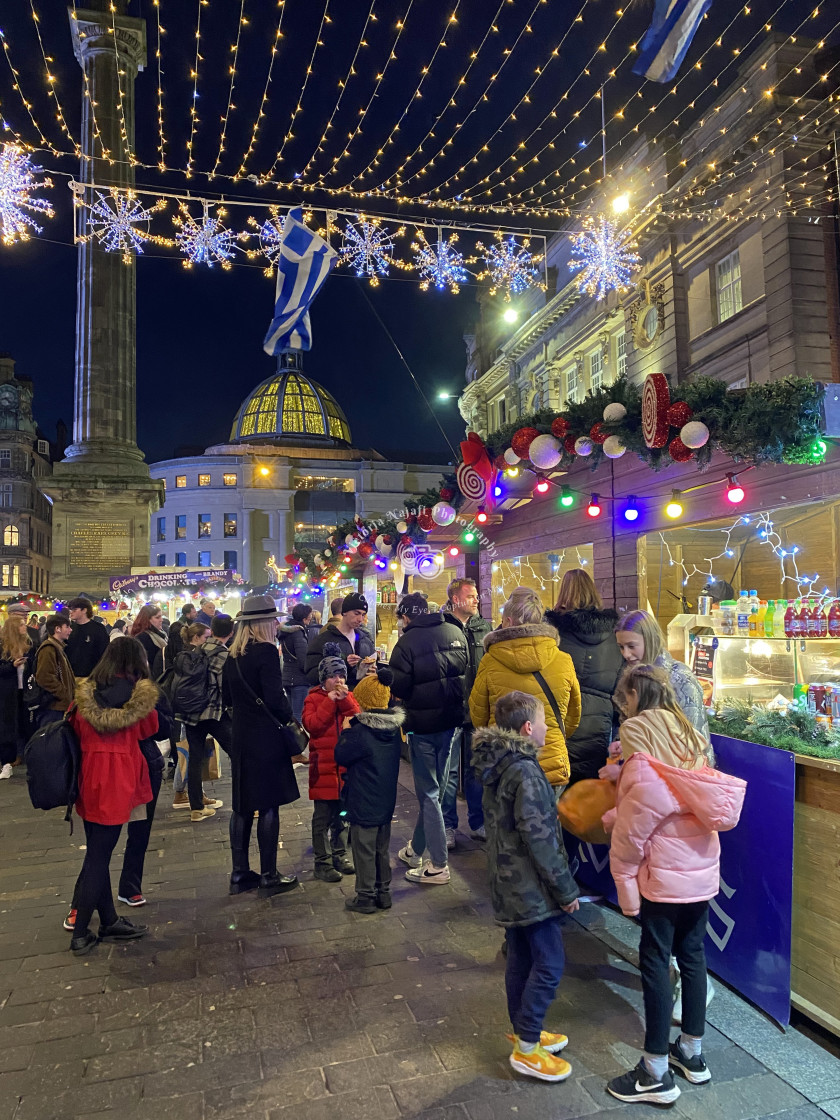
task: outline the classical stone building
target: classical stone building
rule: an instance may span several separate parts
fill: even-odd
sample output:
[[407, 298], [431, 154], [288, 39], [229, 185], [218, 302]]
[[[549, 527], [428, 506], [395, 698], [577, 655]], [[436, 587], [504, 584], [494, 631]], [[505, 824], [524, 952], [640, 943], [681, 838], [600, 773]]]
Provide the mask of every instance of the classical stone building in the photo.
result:
[[15, 362], [8, 354], [0, 354], [0, 599], [28, 593], [46, 595], [50, 590], [50, 560], [53, 511], [38, 487], [50, 473], [50, 445], [38, 430], [32, 412], [33, 389], [31, 380], [23, 375], [15, 375]]
[[276, 371], [245, 398], [233, 421], [229, 443], [209, 447], [202, 455], [152, 463], [151, 476], [165, 485], [165, 505], [153, 518], [149, 559], [152, 567], [215, 568], [233, 569], [252, 585], [263, 585], [273, 579], [266, 566], [270, 556], [281, 559], [296, 545], [322, 546], [328, 530], [357, 513], [369, 517], [402, 507], [405, 497], [439, 483], [443, 467], [389, 462], [374, 450], [353, 448], [349, 425], [338, 403], [324, 388], [306, 376], [300, 351], [280, 354]]

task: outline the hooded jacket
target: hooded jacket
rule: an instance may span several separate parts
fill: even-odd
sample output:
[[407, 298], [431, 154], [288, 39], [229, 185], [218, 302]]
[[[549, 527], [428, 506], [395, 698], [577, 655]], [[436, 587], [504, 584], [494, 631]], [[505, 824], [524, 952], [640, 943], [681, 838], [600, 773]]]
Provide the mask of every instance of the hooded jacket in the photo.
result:
[[93, 617], [84, 623], [73, 625], [72, 631], [65, 645], [65, 653], [77, 678], [85, 678], [90, 675], [109, 646], [109, 635], [103, 623]]
[[[703, 765], [694, 770], [671, 765], [649, 753], [636, 750], [622, 768], [616, 791], [616, 808], [603, 816], [605, 828], [611, 833], [610, 866], [623, 913], [638, 914], [642, 897], [654, 902], [686, 903], [710, 900], [717, 895], [720, 885], [719, 867], [720, 851], [718, 832], [730, 830], [738, 823], [746, 790], [746, 782]], [[670, 739], [667, 722], [657, 719], [670, 713], [646, 711], [625, 721], [621, 730], [622, 746], [645, 743], [655, 750], [661, 749], [663, 739]]]
[[290, 621], [278, 627], [279, 642], [282, 655], [282, 679], [285, 689], [299, 686], [310, 687], [310, 682], [305, 671], [306, 656], [309, 640], [306, 625]]
[[406, 712], [406, 731], [420, 734], [431, 734], [462, 727], [465, 721], [465, 677], [468, 661], [466, 639], [462, 628], [446, 621], [440, 612], [415, 615], [395, 645], [389, 663], [393, 673], [392, 696], [398, 698]]
[[341, 700], [333, 701], [320, 685], [309, 690], [305, 700], [302, 715], [302, 724], [310, 734], [309, 753], [309, 795], [311, 800], [338, 800], [340, 796], [341, 775], [333, 753], [341, 733], [344, 719], [357, 714], [361, 710], [351, 691]]
[[443, 610], [443, 616], [446, 621], [458, 627], [464, 632], [466, 640], [468, 661], [465, 676], [465, 698], [468, 698], [474, 684], [479, 665], [484, 655], [484, 638], [493, 628], [492, 622], [477, 614], [471, 616], [466, 623], [462, 623], [451, 610]]
[[73, 700], [75, 691], [75, 680], [72, 668], [68, 660], [62, 643], [54, 637], [46, 637], [38, 648], [36, 655], [34, 676], [38, 685], [54, 698], [44, 706], [49, 710], [65, 711]]
[[209, 698], [206, 706], [197, 717], [191, 717], [183, 721], [191, 724], [209, 720], [221, 720], [224, 711], [223, 694], [223, 672], [225, 663], [229, 655], [228, 645], [211, 636], [200, 648], [201, 653], [209, 660]]
[[[469, 701], [472, 723], [477, 727], [493, 726], [495, 722], [494, 706], [501, 697], [514, 690], [525, 692], [537, 698], [544, 706], [548, 731], [545, 745], [540, 755], [540, 762], [551, 786], [565, 785], [569, 778], [569, 761], [564, 735], [571, 735], [579, 724], [581, 712], [581, 695], [571, 658], [557, 648], [557, 630], [544, 623], [503, 628], [488, 633], [484, 640], [485, 651]], [[534, 675], [536, 670], [541, 673], [557, 703], [565, 729], [559, 726], [542, 688]]]
[[354, 653], [363, 658], [375, 655], [376, 650], [374, 642], [369, 633], [364, 628], [356, 629], [355, 649], [333, 621], [324, 626], [317, 636], [309, 642], [306, 652], [304, 671], [307, 679], [305, 683], [312, 685], [318, 685], [318, 666], [323, 656], [324, 646], [329, 642], [337, 642], [341, 651], [341, 656], [347, 666], [347, 674], [348, 686], [352, 689], [361, 677], [357, 677], [356, 668], [347, 665], [347, 658]]
[[350, 727], [341, 734], [334, 753], [335, 762], [346, 770], [342, 792], [342, 799], [350, 824], [362, 827], [379, 827], [390, 823], [395, 810], [402, 741], [400, 729], [405, 720], [405, 713], [400, 707], [386, 709], [372, 709], [361, 711], [351, 720]]
[[566, 738], [572, 781], [588, 778], [597, 778], [599, 769], [604, 765], [612, 732], [614, 713], [612, 698], [624, 663], [615, 638], [615, 625], [618, 619], [617, 612], [611, 609], [578, 609], [546, 612], [544, 620], [558, 631], [560, 649], [572, 658], [581, 693], [581, 719], [576, 731]]
[[676, 660], [669, 652], [663, 651], [655, 661], [656, 667], [662, 668], [668, 673], [680, 707], [692, 725], [710, 742], [707, 710], [704, 704], [702, 686], [693, 672], [684, 662]]
[[105, 689], [95, 689], [93, 682], [84, 680], [77, 688], [76, 701], [70, 720], [79, 739], [81, 752], [81, 766], [76, 810], [83, 820], [106, 825], [121, 825], [128, 821], [133, 809], [150, 801], [152, 797], [148, 766], [139, 742], [157, 734], [159, 724], [156, 706], [159, 696], [157, 686], [145, 679], [136, 682], [127, 697], [118, 680]]
[[483, 803], [491, 897], [495, 918], [502, 926], [527, 926], [557, 916], [580, 894], [569, 870], [565, 849], [561, 838], [554, 794], [538, 760], [538, 748], [529, 740], [514, 732], [491, 727], [476, 730], [472, 740], [473, 766], [484, 787]]

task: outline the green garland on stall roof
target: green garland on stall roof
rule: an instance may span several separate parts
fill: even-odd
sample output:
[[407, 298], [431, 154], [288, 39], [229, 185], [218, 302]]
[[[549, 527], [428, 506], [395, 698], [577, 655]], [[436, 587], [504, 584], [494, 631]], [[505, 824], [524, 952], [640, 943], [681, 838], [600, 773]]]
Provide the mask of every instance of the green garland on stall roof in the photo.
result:
[[[707, 425], [711, 436], [705, 446], [695, 451], [693, 461], [701, 472], [709, 465], [714, 449], [721, 449], [739, 463], [812, 463], [812, 443], [821, 436], [824, 386], [809, 379], [791, 376], [764, 384], [753, 384], [744, 389], [731, 390], [719, 379], [702, 377], [671, 388], [671, 403], [683, 401], [692, 409], [692, 419]], [[541, 433], [551, 433], [552, 422], [560, 415], [569, 422], [568, 434], [574, 437], [588, 436], [597, 422], [605, 435], [618, 435], [629, 453], [634, 453], [656, 472], [672, 462], [667, 445], [661, 449], [647, 448], [642, 433], [641, 391], [623, 376], [610, 385], [588, 393], [582, 402], [568, 401], [560, 414], [548, 408], [517, 419], [490, 434], [485, 444], [492, 459], [506, 452], [516, 431], [533, 426]], [[625, 404], [626, 416], [616, 424], [603, 422], [604, 407], [613, 402]], [[587, 461], [594, 471], [604, 458], [602, 446], [597, 443]], [[559, 467], [567, 468], [580, 461], [580, 457], [565, 451]], [[670, 432], [669, 441], [680, 434], [676, 426]]]
[[784, 712], [770, 709], [747, 701], [731, 701], [723, 705], [714, 716], [710, 716], [709, 724], [712, 732], [816, 758], [830, 760], [840, 760], [840, 735], [830, 727], [817, 723], [815, 716], [805, 710], [795, 708]]

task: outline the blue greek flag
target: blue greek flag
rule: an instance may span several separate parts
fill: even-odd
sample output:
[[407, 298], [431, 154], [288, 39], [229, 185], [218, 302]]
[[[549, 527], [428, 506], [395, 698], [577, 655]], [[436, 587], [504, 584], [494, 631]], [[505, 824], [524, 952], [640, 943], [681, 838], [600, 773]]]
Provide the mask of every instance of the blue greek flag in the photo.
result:
[[285, 350], [309, 350], [311, 346], [311, 333], [309, 311], [312, 302], [329, 273], [338, 254], [323, 238], [305, 226], [301, 208], [293, 208], [286, 216], [278, 255], [276, 260], [277, 276], [274, 316], [263, 344], [265, 353], [276, 356]]
[[656, 0], [652, 23], [641, 42], [639, 58], [633, 68], [634, 73], [656, 82], [668, 82], [675, 76], [705, 14], [711, 6], [713, 0]]

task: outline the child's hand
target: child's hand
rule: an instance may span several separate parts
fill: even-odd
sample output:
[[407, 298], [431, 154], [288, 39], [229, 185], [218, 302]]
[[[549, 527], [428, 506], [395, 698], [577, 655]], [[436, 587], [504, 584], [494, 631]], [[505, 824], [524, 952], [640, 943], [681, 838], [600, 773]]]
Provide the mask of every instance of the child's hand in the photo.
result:
[[568, 905], [560, 907], [564, 912], [570, 914], [579, 911], [579, 899], [576, 899]]
[[601, 779], [613, 782], [617, 782], [620, 775], [621, 769], [616, 763], [608, 763], [598, 771], [598, 777]]
[[345, 730], [349, 729], [351, 725], [351, 717], [345, 717], [342, 722], [342, 729]]
[[608, 753], [608, 757], [612, 760], [617, 760], [622, 758], [622, 746], [620, 740], [614, 740], [609, 744]]
[[626, 916], [631, 917], [635, 917], [639, 916], [640, 911], [638, 910], [631, 911], [623, 910], [622, 913]]

